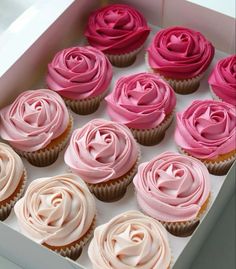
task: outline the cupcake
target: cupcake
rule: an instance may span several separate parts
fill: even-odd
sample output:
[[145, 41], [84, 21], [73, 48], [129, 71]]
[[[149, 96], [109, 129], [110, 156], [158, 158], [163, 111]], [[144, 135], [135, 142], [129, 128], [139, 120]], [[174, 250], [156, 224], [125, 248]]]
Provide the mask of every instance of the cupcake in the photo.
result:
[[72, 118], [69, 114], [63, 100], [58, 94], [46, 89], [39, 89], [41, 90], [26, 91], [19, 95], [12, 104], [0, 110], [0, 136], [10, 144], [20, 156], [24, 157], [33, 165], [41, 167], [49, 165], [56, 161], [57, 158], [60, 151], [65, 147], [71, 132], [73, 123]]
[[181, 152], [194, 157], [202, 161], [206, 166], [211, 174], [218, 175], [222, 175], [226, 174], [236, 158], [236, 112], [234, 106], [225, 102], [209, 100], [196, 100], [186, 110], [181, 113], [177, 113], [177, 126], [175, 132], [175, 140]]
[[236, 106], [236, 55], [232, 55], [217, 62], [217, 63], [210, 76], [208, 80], [212, 94], [214, 98], [215, 99], [224, 101], [233, 105]]
[[97, 110], [107, 91], [112, 78], [112, 67], [108, 59], [102, 52], [95, 48], [88, 46], [86, 47], [76, 47], [68, 48], [58, 52], [48, 66], [48, 74], [46, 79], [48, 87], [62, 96], [67, 104], [75, 113], [83, 115], [89, 114], [94, 112]]
[[107, 223], [100, 226], [95, 229], [94, 236], [89, 246], [88, 255], [92, 263], [94, 269], [131, 269], [135, 268], [140, 269], [166, 269], [170, 268], [171, 260], [171, 252], [166, 231], [165, 230], [161, 223], [137, 211], [127, 211], [113, 218]]
[[150, 161], [139, 165], [138, 172], [134, 179], [134, 183], [137, 196], [137, 200], [140, 207], [146, 214], [162, 222], [168, 231], [174, 235], [183, 237], [191, 235], [199, 223], [199, 218], [207, 206], [210, 194], [210, 185], [209, 172], [202, 162], [194, 158], [172, 152], [164, 152]]
[[91, 236], [95, 225], [95, 202], [85, 183], [77, 176], [72, 174], [65, 174], [51, 177], [36, 179], [29, 185], [25, 194], [16, 204], [14, 208], [17, 219], [22, 233], [31, 239], [66, 257], [76, 260], [80, 255], [83, 247]]
[[211, 62], [214, 56], [214, 47], [201, 33], [187, 28], [176, 26], [177, 27], [172, 27], [159, 31], [155, 36], [147, 52], [147, 63], [153, 72], [161, 75], [173, 88], [178, 94], [188, 94], [197, 90], [200, 84], [200, 81]]
[[140, 144], [147, 145], [154, 145], [160, 142], [165, 137], [165, 132], [173, 120], [174, 115], [173, 111], [176, 104], [176, 99], [175, 94], [171, 87], [162, 79], [156, 75], [148, 73], [140, 73], [138, 74], [132, 75], [120, 78], [116, 84], [115, 88], [110, 95], [106, 97], [108, 114], [109, 114], [112, 120], [122, 123], [129, 127], [135, 137]]
[[25, 187], [26, 179], [26, 173], [21, 159], [11, 147], [5, 144], [0, 142], [0, 221], [5, 220], [9, 215], [13, 206], [23, 193]]
[[94, 12], [90, 15], [85, 33], [89, 44], [97, 48], [106, 54], [112, 64], [119, 67], [123, 67], [131, 65], [135, 60], [138, 53], [142, 48], [150, 32], [150, 30], [144, 17], [137, 10], [130, 6], [121, 4], [112, 4], [104, 7]]
[[121, 124], [102, 119], [96, 119], [89, 122], [81, 128], [74, 131], [71, 138], [70, 143], [65, 153], [65, 163], [69, 166], [73, 173], [78, 175], [87, 183], [90, 190], [98, 199], [107, 202], [112, 202], [118, 200], [123, 197], [126, 191], [127, 187], [131, 182], [136, 172], [138, 160], [139, 160], [139, 152], [137, 144], [131, 133], [127, 127]]

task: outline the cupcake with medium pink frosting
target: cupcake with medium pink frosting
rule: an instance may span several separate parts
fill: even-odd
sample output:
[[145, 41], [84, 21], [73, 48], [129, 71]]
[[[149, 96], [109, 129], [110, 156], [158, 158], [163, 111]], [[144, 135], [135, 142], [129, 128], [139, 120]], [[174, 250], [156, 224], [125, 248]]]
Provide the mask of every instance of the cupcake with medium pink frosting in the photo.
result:
[[150, 29], [147, 24], [146, 20], [141, 13], [129, 5], [119, 4], [112, 4], [114, 5], [109, 5], [97, 10], [90, 15], [85, 33], [89, 44], [97, 48], [106, 54], [112, 64], [119, 67], [122, 67], [130, 65], [134, 62], [138, 53], [142, 48], [150, 32]]
[[213, 70], [208, 80], [213, 97], [217, 100], [221, 100], [236, 106], [236, 55], [232, 55], [228, 57], [220, 60], [219, 60]]
[[26, 178], [26, 174], [23, 163], [21, 159], [13, 149], [9, 146], [5, 144], [0, 142], [0, 221], [5, 220], [9, 215], [13, 206], [23, 193], [25, 188]]
[[56, 93], [46, 89], [41, 89], [35, 90], [26, 91], [19, 95], [12, 104], [0, 110], [0, 136], [12, 146], [19, 155], [26, 158], [32, 165], [39, 166], [46, 166], [51, 164], [56, 161], [60, 151], [65, 147], [71, 133], [73, 122], [72, 118], [69, 114], [63, 99]]
[[138, 74], [122, 77], [118, 80], [112, 93], [106, 97], [108, 114], [109, 114], [112, 120], [122, 123], [129, 127], [135, 137], [140, 144], [147, 145], [154, 145], [160, 142], [164, 138], [166, 130], [170, 125], [174, 116], [174, 110], [176, 103], [176, 98], [173, 89], [162, 79], [156, 75], [148, 73], [140, 73]]
[[96, 111], [107, 92], [112, 78], [112, 67], [106, 56], [99, 50], [93, 47], [87, 46], [85, 47], [71, 47], [58, 52], [54, 57], [52, 61], [48, 66], [48, 74], [46, 79], [48, 87], [62, 96], [69, 107], [76, 113], [84, 115], [92, 113]]
[[200, 81], [211, 62], [214, 56], [214, 47], [201, 33], [191, 29], [179, 26], [175, 26], [159, 31], [154, 38], [148, 49], [147, 56], [147, 63], [153, 72], [161, 75], [173, 88], [178, 94], [188, 94], [197, 90], [200, 84]]
[[70, 258], [76, 260], [80, 255], [83, 247], [92, 235], [95, 224], [95, 203], [94, 199], [86, 185], [79, 177], [73, 174], [65, 174], [56, 176], [36, 179], [28, 187], [25, 194], [16, 204], [14, 208], [17, 217], [21, 232], [28, 237], [37, 242], [62, 255]]
[[197, 159], [172, 152], [164, 152], [151, 160], [151, 161], [140, 164], [136, 175], [134, 179], [134, 183], [136, 191], [138, 204], [145, 213], [154, 218], [162, 222], [169, 232], [177, 236], [187, 236], [191, 235], [199, 223], [200, 219], [200, 216], [206, 208], [210, 194], [210, 183], [209, 172], [203, 163]]
[[217, 175], [222, 175], [226, 174], [236, 158], [236, 112], [234, 106], [225, 102], [209, 100], [196, 100], [189, 107], [182, 112], [177, 114], [177, 125], [175, 133], [175, 140], [181, 152], [192, 156], [202, 161], [207, 167], [210, 173]]
[[97, 227], [94, 232], [94, 236], [89, 246], [88, 255], [92, 263], [94, 269], [131, 269], [135, 268], [140, 269], [166, 269], [170, 268], [171, 262], [171, 250], [169, 245], [167, 233], [162, 224], [154, 219], [143, 214], [137, 211], [127, 211], [113, 218], [107, 223]]
[[74, 131], [64, 157], [66, 163], [74, 173], [78, 175], [87, 183], [90, 190], [97, 198], [103, 201], [110, 202], [118, 200], [125, 195], [127, 187], [131, 182], [136, 172], [139, 155], [138, 145], [127, 127], [121, 124], [102, 119], [93, 119], [82, 127]]

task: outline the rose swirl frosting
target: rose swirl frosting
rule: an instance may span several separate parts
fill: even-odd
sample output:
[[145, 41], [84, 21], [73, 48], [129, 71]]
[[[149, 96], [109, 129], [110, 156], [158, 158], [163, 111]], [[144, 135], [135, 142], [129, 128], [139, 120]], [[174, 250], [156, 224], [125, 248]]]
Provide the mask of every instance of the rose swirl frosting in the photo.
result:
[[148, 128], [148, 129], [157, 127], [173, 110], [176, 104], [176, 98], [173, 90], [168, 84], [159, 77], [153, 74], [145, 73], [141, 73], [120, 78], [116, 84], [115, 88], [110, 95], [106, 97], [108, 113], [113, 120], [120, 122], [131, 128], [144, 129]]
[[128, 211], [114, 218], [107, 223], [96, 228], [95, 230], [94, 237], [89, 247], [88, 252], [89, 257], [92, 262], [95, 269], [130, 269], [134, 268], [147, 269], [166, 269], [169, 267], [171, 260], [171, 253], [165, 228], [157, 221], [137, 211]]
[[170, 78], [179, 79], [186, 79], [195, 77], [204, 73], [207, 68], [211, 62], [214, 56], [214, 48], [212, 44], [199, 32], [187, 28], [176, 26], [162, 30], [157, 33], [148, 49], [148, 63], [150, 67], [166, 77]]
[[38, 90], [26, 91], [19, 95], [13, 103], [0, 111], [0, 134], [2, 138], [10, 143], [16, 149], [28, 152], [32, 152], [46, 147], [54, 139], [61, 135], [66, 129], [69, 123], [69, 114], [63, 100], [58, 94], [46, 89], [42, 89]]
[[234, 106], [225, 102], [210, 100], [196, 100], [186, 110], [181, 113], [177, 113], [177, 126], [175, 132], [175, 140], [177, 145], [192, 156], [204, 160], [212, 160], [216, 159], [221, 155], [227, 154], [236, 149], [236, 144], [235, 140], [236, 132], [236, 112]]
[[39, 243], [43, 244], [45, 243], [51, 246], [64, 246], [82, 238], [89, 229], [93, 222], [95, 214], [95, 202], [85, 183], [77, 176], [72, 174], [66, 174], [52, 177], [36, 179], [30, 184], [23, 198], [20, 199], [16, 204], [14, 209], [21, 229], [24, 234]]
[[120, 54], [132, 52], [142, 46], [149, 34], [150, 30], [144, 17], [138, 11], [131, 7], [127, 5], [119, 4], [109, 5], [97, 10], [90, 15], [87, 27], [85, 33], [89, 43], [93, 46], [97, 48], [107, 54]]
[[84, 47], [76, 47], [68, 48], [58, 52], [55, 56], [52, 61], [48, 66], [47, 84], [49, 88], [55, 91], [61, 95], [65, 97], [69, 98], [73, 100], [80, 100], [95, 97], [101, 94], [106, 91], [111, 81], [112, 77], [112, 67], [109, 61], [103, 53], [97, 49], [90, 46]]
[[81, 128], [74, 131], [72, 135], [70, 143], [65, 154], [65, 163], [71, 168], [73, 172], [77, 174], [84, 180], [89, 183], [94, 184], [102, 182], [106, 182], [112, 179], [116, 179], [126, 174], [136, 163], [138, 156], [138, 151], [137, 144], [128, 128], [121, 124], [102, 119], [94, 119]]
[[213, 92], [221, 99], [226, 102], [236, 106], [236, 55], [232, 55], [219, 61], [218, 61], [209, 78], [208, 81], [210, 85]]
[[147, 214], [161, 221], [170, 222], [177, 222], [193, 220], [197, 217], [200, 210], [209, 197], [210, 185], [209, 173], [204, 164], [200, 161], [191, 157], [170, 152], [166, 152], [159, 155], [150, 161], [139, 165], [138, 172], [133, 180], [137, 194], [137, 199], [140, 206]]

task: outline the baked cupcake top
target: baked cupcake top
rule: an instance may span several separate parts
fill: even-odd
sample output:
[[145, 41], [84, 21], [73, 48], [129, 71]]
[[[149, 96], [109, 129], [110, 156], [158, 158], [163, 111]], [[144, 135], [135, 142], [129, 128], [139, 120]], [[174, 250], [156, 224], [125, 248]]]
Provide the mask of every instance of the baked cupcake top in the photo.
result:
[[112, 5], [109, 5], [97, 10], [90, 15], [85, 33], [86, 38], [87, 37], [89, 44], [97, 48], [107, 54], [122, 54], [131, 52], [139, 48], [143, 45], [149, 34], [150, 30], [144, 17], [137, 10], [130, 6], [121, 4], [116, 4]]
[[204, 164], [200, 161], [191, 157], [171, 152], [164, 152], [148, 162], [139, 165], [138, 172], [133, 180], [137, 194], [137, 199], [140, 206], [147, 214], [161, 221], [170, 222], [177, 222], [193, 220], [197, 217], [201, 208], [208, 199], [210, 191], [210, 184], [209, 173]]
[[214, 47], [201, 33], [194, 30], [179, 26], [175, 26], [159, 31], [155, 36], [148, 49], [147, 58], [149, 66], [157, 72], [164, 76], [169, 78], [180, 79], [186, 79], [195, 77], [203, 74], [211, 62], [214, 56]]
[[90, 98], [95, 97], [101, 94], [106, 91], [111, 81], [112, 77], [112, 67], [109, 61], [103, 53], [97, 49], [89, 46], [84, 47], [76, 47], [68, 48], [58, 52], [54, 57], [52, 61], [48, 66], [48, 74], [46, 79], [48, 87], [63, 96], [70, 99], [74, 100], [78, 100]]
[[14, 193], [23, 177], [24, 169], [23, 163], [21, 159], [10, 146], [0, 142], [0, 204]]
[[112, 119], [112, 120], [120, 122], [131, 128], [142, 129], [147, 129], [154, 128], [161, 124], [165, 119], [173, 110], [176, 104], [176, 99], [175, 94], [171, 87], [166, 82], [156, 75], [148, 73], [141, 73], [120, 78], [116, 84], [115, 88], [110, 95], [106, 97], [108, 113]]
[[65, 162], [71, 169], [75, 173], [88, 183], [95, 184], [108, 181], [113, 179], [117, 179], [127, 173], [136, 164], [138, 157], [138, 146], [131, 133], [127, 127], [121, 124], [102, 119], [93, 119], [82, 127], [74, 131], [71, 138], [70, 143], [65, 153]]
[[17, 202], [14, 208], [21, 230], [24, 234], [40, 244], [46, 244], [50, 246], [65, 246], [83, 237], [90, 228], [94, 220], [95, 214], [95, 202], [93, 197], [86, 185], [78, 176], [71, 174], [65, 174], [51, 177], [36, 179], [29, 185], [24, 196]]
[[178, 146], [187, 153], [194, 157], [204, 160], [213, 160], [236, 149], [235, 139], [236, 133], [236, 112], [234, 106], [225, 102], [209, 100], [196, 100], [186, 110], [180, 113], [177, 113], [177, 126], [175, 132], [175, 140]]
[[54, 139], [60, 136], [66, 129], [69, 123], [69, 113], [61, 97], [55, 92], [45, 89], [40, 89], [38, 90], [34, 90], [26, 91], [19, 95], [13, 103], [0, 111], [0, 134], [2, 138], [10, 143], [16, 149], [28, 152], [32, 152], [46, 147]]
[[210, 85], [212, 90], [217, 96], [217, 97], [226, 102], [236, 106], [236, 55], [232, 55], [219, 61], [218, 61], [209, 78], [208, 81]]
[[155, 220], [137, 211], [127, 211], [113, 218], [107, 223], [96, 228], [94, 233], [94, 237], [89, 245], [88, 254], [95, 269], [131, 269], [135, 268], [140, 269], [165, 269], [169, 268], [171, 261], [171, 254], [166, 231], [162, 224]]

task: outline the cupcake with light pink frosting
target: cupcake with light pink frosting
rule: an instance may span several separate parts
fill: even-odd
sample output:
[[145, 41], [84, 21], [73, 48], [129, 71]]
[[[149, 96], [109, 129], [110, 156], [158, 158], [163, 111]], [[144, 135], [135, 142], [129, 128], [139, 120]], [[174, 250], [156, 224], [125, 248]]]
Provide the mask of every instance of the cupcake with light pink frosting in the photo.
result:
[[191, 29], [179, 26], [175, 26], [162, 30], [157, 33], [148, 49], [147, 56], [147, 62], [152, 71], [161, 75], [173, 88], [178, 94], [188, 94], [197, 90], [200, 84], [200, 81], [211, 62], [214, 56], [214, 47], [201, 33]]
[[217, 175], [221, 175], [226, 174], [236, 158], [236, 112], [234, 106], [225, 102], [209, 100], [196, 100], [189, 107], [182, 112], [177, 114], [177, 125], [175, 133], [175, 140], [181, 152], [192, 156], [202, 161], [207, 167], [210, 173]]
[[112, 78], [112, 67], [106, 56], [99, 50], [89, 46], [84, 47], [71, 47], [58, 52], [54, 57], [52, 61], [48, 66], [48, 74], [46, 79], [48, 87], [62, 96], [69, 107], [76, 113], [84, 115], [92, 113], [96, 111], [107, 92]]
[[167, 233], [162, 224], [154, 219], [143, 214], [137, 211], [127, 211], [111, 219], [109, 222], [97, 227], [94, 232], [94, 236], [89, 246], [88, 255], [92, 263], [94, 269], [131, 269], [135, 268], [140, 269], [169, 269], [171, 264], [171, 250], [169, 245]]
[[0, 221], [5, 220], [9, 215], [13, 206], [23, 193], [25, 188], [26, 178], [26, 174], [23, 163], [21, 159], [13, 149], [9, 146], [5, 144], [0, 142]]
[[176, 103], [176, 98], [173, 89], [162, 79], [155, 74], [145, 73], [140, 73], [138, 74], [122, 77], [118, 80], [112, 93], [106, 97], [107, 105], [107, 110], [112, 120], [122, 123], [129, 127], [135, 137], [140, 144], [147, 145], [154, 145], [160, 142], [164, 138], [166, 130], [170, 125], [174, 116], [174, 110]]
[[82, 249], [91, 236], [95, 225], [95, 202], [93, 197], [86, 185], [79, 177], [73, 174], [65, 174], [56, 176], [36, 179], [29, 185], [25, 194], [16, 204], [14, 208], [20, 228], [21, 232], [25, 235], [38, 243], [43, 245], [60, 254], [75, 260], [80, 256]]
[[136, 175], [134, 179], [134, 183], [136, 191], [138, 204], [145, 213], [154, 218], [162, 222], [169, 232], [177, 236], [187, 236], [191, 235], [199, 223], [200, 219], [200, 216], [206, 208], [210, 194], [210, 183], [209, 172], [202, 162], [189, 156], [182, 155], [172, 152], [164, 152], [151, 160], [151, 161], [140, 164]]
[[73, 122], [69, 114], [63, 99], [56, 93], [46, 89], [40, 89], [38, 90], [34, 90], [26, 91], [19, 95], [12, 104], [0, 110], [0, 136], [12, 146], [19, 155], [26, 158], [32, 165], [39, 166], [46, 166], [51, 164], [56, 161], [60, 151], [65, 147], [71, 133]]
[[213, 97], [217, 100], [221, 100], [236, 106], [236, 55], [232, 55], [228, 57], [220, 60], [219, 60], [213, 70], [208, 80]]
[[110, 202], [118, 200], [125, 195], [127, 187], [131, 182], [136, 171], [139, 158], [139, 150], [136, 142], [128, 128], [121, 124], [102, 119], [93, 119], [82, 127], [74, 131], [71, 138], [70, 143], [64, 155], [65, 162], [75, 174], [79, 175], [88, 185], [91, 192], [99, 199], [103, 201]]
[[90, 15], [85, 33], [89, 44], [97, 48], [107, 55], [112, 64], [119, 67], [122, 67], [130, 65], [134, 62], [138, 53], [142, 48], [150, 32], [150, 29], [147, 24], [146, 20], [141, 13], [129, 5], [119, 4], [112, 4], [114, 5], [109, 5], [97, 10]]

